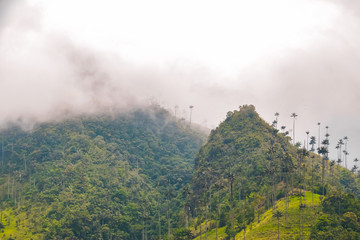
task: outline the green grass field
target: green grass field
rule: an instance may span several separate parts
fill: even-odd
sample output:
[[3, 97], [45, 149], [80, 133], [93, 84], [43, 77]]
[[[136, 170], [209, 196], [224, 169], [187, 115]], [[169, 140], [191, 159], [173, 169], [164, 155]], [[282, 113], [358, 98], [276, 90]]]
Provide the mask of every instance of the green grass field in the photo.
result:
[[[280, 239], [300, 239], [300, 224], [299, 215], [300, 197], [295, 196], [289, 198], [288, 214], [285, 218], [285, 200], [283, 199], [278, 201], [275, 207], [275, 211], [278, 210], [284, 214], [280, 219], [279, 224]], [[272, 208], [261, 215], [260, 214], [259, 223], [256, 218], [251, 224], [247, 226], [245, 234], [245, 240], [260, 240], [277, 239], [278, 235], [277, 228], [278, 230], [277, 219], [273, 215], [273, 210]], [[316, 220], [321, 213], [320, 201], [319, 196], [321, 195], [313, 194], [313, 201], [311, 192], [306, 192], [305, 197], [302, 201], [305, 206], [302, 210], [301, 217], [301, 221], [303, 226], [302, 231], [302, 239], [308, 239], [310, 234], [311, 227], [316, 223]], [[206, 234], [202, 234], [201, 239], [216, 240], [216, 229], [212, 229]], [[225, 227], [218, 229], [218, 240], [225, 239], [226, 235], [225, 232]], [[236, 235], [235, 239], [237, 240], [244, 239], [244, 232], [242, 231]], [[200, 236], [194, 239], [196, 240], [200, 240]], [[314, 202], [314, 208], [312, 205]]]
[[38, 237], [33, 235], [32, 233], [32, 229], [29, 228], [32, 224], [28, 222], [26, 215], [24, 212], [17, 214], [15, 211], [7, 209], [6, 211], [3, 211], [2, 223], [3, 223], [4, 228], [0, 230], [0, 240], [17, 239], [21, 240], [30, 239], [35, 240], [39, 239]]

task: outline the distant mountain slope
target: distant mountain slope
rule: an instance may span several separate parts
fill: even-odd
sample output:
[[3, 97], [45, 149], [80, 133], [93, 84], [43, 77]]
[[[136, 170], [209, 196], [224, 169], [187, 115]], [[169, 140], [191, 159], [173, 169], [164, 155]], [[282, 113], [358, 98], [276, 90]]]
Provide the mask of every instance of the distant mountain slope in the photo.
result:
[[165, 110], [155, 105], [148, 109], [139, 109], [123, 114], [96, 116], [84, 116], [58, 122], [42, 123], [29, 132], [13, 127], [2, 132], [0, 136], [3, 140], [1, 156], [0, 193], [2, 216], [2, 230], [1, 239], [97, 239], [152, 239], [160, 234], [165, 235], [169, 227], [175, 229], [180, 205], [174, 197], [179, 194], [179, 190], [191, 181], [193, 172], [194, 156], [206, 137], [206, 134], [173, 117]]

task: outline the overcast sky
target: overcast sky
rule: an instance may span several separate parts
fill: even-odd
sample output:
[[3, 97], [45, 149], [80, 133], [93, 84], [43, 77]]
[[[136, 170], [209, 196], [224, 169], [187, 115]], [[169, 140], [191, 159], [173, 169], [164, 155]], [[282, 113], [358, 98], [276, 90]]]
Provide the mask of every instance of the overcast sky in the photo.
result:
[[335, 156], [335, 145], [338, 139], [349, 136], [349, 159], [360, 158], [360, 43], [360, 5], [357, 0], [236, 0], [223, 1], [201, 0], [178, 0], [127, 1], [113, 0], [0, 0], [0, 122], [15, 120], [26, 122], [50, 120], [74, 112], [94, 112], [116, 108], [125, 109], [152, 99], [173, 112], [175, 104], [179, 106], [178, 116], [189, 118], [189, 105], [194, 105], [193, 121], [211, 128], [216, 127], [225, 117], [226, 113], [244, 104], [254, 104], [259, 114], [270, 123], [274, 120], [274, 112], [280, 112], [279, 126], [286, 125], [289, 131], [292, 127], [291, 113], [296, 112], [299, 116], [296, 121], [296, 140], [304, 142], [306, 130], [317, 136], [317, 122], [321, 122], [321, 136], [325, 133], [324, 126], [329, 126], [332, 156]]

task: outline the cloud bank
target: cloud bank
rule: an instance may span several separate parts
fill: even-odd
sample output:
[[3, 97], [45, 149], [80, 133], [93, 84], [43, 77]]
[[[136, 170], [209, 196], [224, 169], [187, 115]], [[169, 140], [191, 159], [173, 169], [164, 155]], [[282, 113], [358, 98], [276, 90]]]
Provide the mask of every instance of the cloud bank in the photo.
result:
[[103, 3], [96, 1], [2, 1], [0, 19], [0, 122], [15, 121], [31, 122], [56, 119], [76, 113], [95, 113], [101, 111], [125, 110], [153, 99], [173, 111], [176, 104], [180, 106], [179, 117], [189, 118], [188, 105], [194, 105], [193, 120], [209, 127], [214, 127], [225, 118], [226, 112], [244, 104], [254, 104], [261, 115], [269, 122], [273, 121], [275, 112], [280, 112], [279, 125], [292, 126], [290, 114], [295, 111], [299, 116], [297, 122], [297, 140], [303, 142], [307, 129], [313, 136], [317, 134], [317, 122], [330, 126], [331, 143], [334, 148], [338, 139], [347, 135], [350, 139], [350, 157], [359, 157], [360, 153], [355, 146], [360, 143], [359, 115], [360, 97], [358, 91], [360, 83], [360, 26], [360, 4], [354, 1], [299, 1], [263, 0], [221, 3], [217, 1], [154, 1], [150, 3], [138, 1], [128, 4], [122, 1], [110, 1]]

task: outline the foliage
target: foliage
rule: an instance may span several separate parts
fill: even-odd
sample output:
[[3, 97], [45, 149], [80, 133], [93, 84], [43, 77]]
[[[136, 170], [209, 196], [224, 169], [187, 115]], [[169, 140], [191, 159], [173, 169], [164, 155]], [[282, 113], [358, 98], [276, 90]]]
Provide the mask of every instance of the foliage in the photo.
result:
[[[352, 192], [359, 198], [359, 180], [351, 172], [336, 165], [331, 165], [326, 155], [322, 157], [290, 143], [290, 137], [274, 128], [276, 124], [271, 126], [259, 117], [253, 105], [240, 106], [240, 111], [229, 112], [226, 119], [216, 129], [212, 130], [206, 144], [201, 147], [195, 159], [195, 172], [193, 180], [193, 192], [200, 193], [193, 196], [192, 203], [195, 207], [194, 214], [205, 222], [206, 218], [217, 219], [219, 227], [226, 226], [225, 231], [228, 238], [232, 239], [234, 235], [240, 232], [249, 231], [248, 226], [260, 221], [260, 216], [268, 209], [274, 208], [278, 200], [282, 198], [288, 203], [291, 196], [298, 196], [298, 207], [295, 212], [297, 221], [293, 223], [299, 225], [299, 231], [287, 237], [303, 237], [310, 234], [310, 230], [306, 229], [304, 219], [308, 217], [310, 209], [307, 207], [314, 205], [313, 201], [309, 202], [303, 194], [307, 189], [315, 193], [329, 195], [335, 192]], [[289, 205], [282, 210], [286, 220], [289, 215]], [[360, 206], [354, 205], [354, 208], [345, 209], [356, 214]], [[222, 223], [216, 211], [221, 205]], [[325, 154], [327, 147], [322, 147]], [[207, 231], [212, 232], [213, 227]]]
[[[154, 105], [151, 109], [140, 109], [112, 116], [83, 116], [61, 121], [40, 124], [28, 132], [14, 126], [2, 132], [0, 138], [5, 140], [0, 155], [4, 167], [1, 173], [0, 200], [7, 209], [14, 209], [14, 215], [7, 211], [7, 216], [22, 223], [12, 233], [13, 238], [25, 232], [31, 232], [33, 239], [139, 239], [144, 234], [147, 238], [158, 237], [159, 223], [162, 235], [167, 232], [167, 217], [171, 220], [170, 228], [176, 228], [180, 209], [180, 188], [191, 182], [194, 156], [206, 135], [201, 131], [175, 119], [166, 111]], [[5, 235], [9, 237], [11, 228], [9, 223], [4, 223]]]
[[206, 134], [173, 117], [166, 111], [157, 106], [146, 109], [138, 109], [127, 113], [96, 116], [82, 116], [37, 125], [30, 131], [24, 131], [14, 125], [1, 132], [0, 204], [3, 215], [4, 239], [124, 239], [238, 239], [244, 237], [248, 239], [307, 239], [359, 239], [360, 189], [359, 178], [349, 171], [327, 160], [327, 145], [321, 146], [322, 157], [290, 143], [291, 138], [283, 131], [279, 133], [276, 123], [271, 126], [259, 117], [253, 105], [244, 105], [238, 111], [228, 112], [227, 117], [217, 128], [211, 131], [206, 144], [202, 146]]
[[326, 198], [322, 203], [323, 207], [324, 214], [319, 217], [316, 224], [312, 229], [311, 235], [311, 239], [360, 239], [360, 224], [358, 220], [358, 217], [360, 213], [360, 201], [352, 194], [347, 194], [339, 192]]

